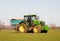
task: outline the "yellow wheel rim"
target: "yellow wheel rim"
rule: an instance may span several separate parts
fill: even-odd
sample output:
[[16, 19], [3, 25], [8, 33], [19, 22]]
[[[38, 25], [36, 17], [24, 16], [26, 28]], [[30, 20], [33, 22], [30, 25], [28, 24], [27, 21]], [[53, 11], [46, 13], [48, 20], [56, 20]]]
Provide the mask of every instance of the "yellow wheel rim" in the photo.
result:
[[20, 26], [19, 29], [20, 32], [24, 32], [24, 27], [22, 26]]
[[36, 32], [38, 32], [36, 27], [35, 29], [34, 27], [33, 31]]

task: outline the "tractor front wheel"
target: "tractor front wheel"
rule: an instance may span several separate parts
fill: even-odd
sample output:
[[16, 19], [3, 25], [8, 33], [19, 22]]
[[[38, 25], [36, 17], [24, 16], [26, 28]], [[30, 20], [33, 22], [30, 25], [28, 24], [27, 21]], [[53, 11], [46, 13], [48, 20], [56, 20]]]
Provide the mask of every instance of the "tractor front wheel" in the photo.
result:
[[39, 25], [33, 27], [33, 32], [36, 33], [40, 33], [41, 31], [41, 26]]

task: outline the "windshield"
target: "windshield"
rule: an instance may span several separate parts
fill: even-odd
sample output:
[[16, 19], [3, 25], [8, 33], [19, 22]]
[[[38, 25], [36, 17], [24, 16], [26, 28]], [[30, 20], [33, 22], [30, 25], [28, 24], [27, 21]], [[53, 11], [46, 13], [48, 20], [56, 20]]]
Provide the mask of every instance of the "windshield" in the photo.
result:
[[34, 16], [30, 19], [35, 20], [36, 20], [36, 16], [35, 18]]
[[29, 17], [25, 17], [26, 22], [28, 18]]

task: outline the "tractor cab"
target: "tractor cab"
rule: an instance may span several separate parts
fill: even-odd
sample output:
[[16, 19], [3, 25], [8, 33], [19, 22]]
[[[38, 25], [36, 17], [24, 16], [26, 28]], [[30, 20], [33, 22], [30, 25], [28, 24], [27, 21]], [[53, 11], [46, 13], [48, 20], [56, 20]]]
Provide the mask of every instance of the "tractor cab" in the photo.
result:
[[30, 27], [31, 26], [33, 25], [33, 20], [38, 20], [37, 16], [35, 15], [24, 15], [24, 20], [28, 22]]
[[41, 21], [37, 20], [40, 18], [36, 15], [24, 15], [24, 20], [28, 22], [30, 27], [31, 26], [34, 24], [34, 25], [38, 25], [41, 24], [43, 27], [45, 24], [45, 22], [40, 20]]
[[37, 20], [37, 16], [35, 15], [24, 15], [24, 20], [28, 21], [31, 20]]

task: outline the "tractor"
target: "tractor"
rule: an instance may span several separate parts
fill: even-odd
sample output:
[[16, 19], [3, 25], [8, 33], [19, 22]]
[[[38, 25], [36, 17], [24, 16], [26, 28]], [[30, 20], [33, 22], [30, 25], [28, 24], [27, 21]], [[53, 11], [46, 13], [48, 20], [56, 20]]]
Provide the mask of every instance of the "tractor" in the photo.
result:
[[23, 20], [19, 19], [11, 19], [10, 22], [12, 26], [17, 26], [15, 28], [17, 32], [24, 33], [29, 32], [38, 33], [43, 32], [47, 33], [49, 29], [48, 25], [45, 24], [45, 21], [43, 21], [39, 20], [38, 16], [36, 15], [24, 15], [24, 19]]

